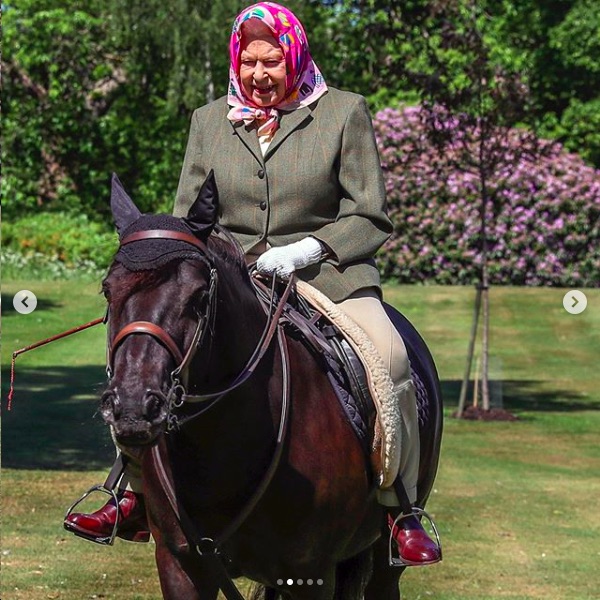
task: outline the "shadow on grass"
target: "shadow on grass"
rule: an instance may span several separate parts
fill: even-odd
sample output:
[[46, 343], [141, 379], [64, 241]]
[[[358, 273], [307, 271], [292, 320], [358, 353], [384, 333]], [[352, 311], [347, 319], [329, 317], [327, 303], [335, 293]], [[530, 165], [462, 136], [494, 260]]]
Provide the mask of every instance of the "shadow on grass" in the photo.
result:
[[[510, 411], [570, 412], [600, 409], [600, 401], [590, 400], [584, 400], [581, 394], [573, 390], [555, 389], [551, 391], [544, 387], [540, 381], [532, 380], [500, 381], [490, 380], [491, 402], [492, 406], [496, 408], [503, 408]], [[446, 380], [441, 382], [445, 408], [457, 407], [462, 382], [458, 380]], [[473, 396], [472, 383], [466, 396], [469, 402]]]
[[[17, 371], [16, 388], [11, 411], [5, 410], [10, 376], [8, 369], [2, 371], [2, 463], [4, 467], [22, 469], [91, 470], [104, 469], [113, 463], [114, 451], [108, 429], [97, 412], [99, 393], [106, 381], [103, 366], [83, 366], [79, 367], [48, 367], [30, 368], [20, 367]], [[600, 409], [600, 401], [582, 401], [580, 395], [568, 390], [546, 391], [539, 381], [502, 381], [503, 408], [512, 411], [538, 411], [569, 412]], [[441, 386], [447, 409], [455, 406], [460, 392], [461, 381], [456, 380], [444, 380]]]
[[30, 369], [22, 367], [17, 369], [15, 393], [13, 398], [11, 411], [6, 410], [10, 376], [9, 370], [2, 370], [2, 463], [4, 467], [22, 469], [91, 470], [102, 469], [110, 465], [114, 458], [114, 450], [108, 428], [97, 413], [99, 391], [105, 385], [105, 372], [102, 366], [84, 366], [80, 367], [46, 367]]
[[[1, 312], [3, 316], [12, 315], [16, 313], [16, 311], [13, 305], [13, 301], [14, 295], [5, 294], [1, 294]], [[36, 311], [58, 308], [64, 305], [43, 298], [37, 297], [37, 304]]]

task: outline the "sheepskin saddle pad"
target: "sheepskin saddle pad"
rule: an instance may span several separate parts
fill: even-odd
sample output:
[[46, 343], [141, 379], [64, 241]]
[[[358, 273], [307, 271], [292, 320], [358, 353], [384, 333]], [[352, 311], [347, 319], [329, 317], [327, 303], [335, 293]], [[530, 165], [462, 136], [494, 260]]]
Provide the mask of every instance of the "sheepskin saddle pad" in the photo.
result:
[[334, 303], [308, 283], [298, 280], [296, 284], [297, 293], [340, 331], [345, 341], [349, 345], [364, 367], [370, 397], [376, 409], [376, 418], [369, 436], [372, 446], [371, 461], [380, 486], [384, 488], [392, 486], [400, 467], [402, 444], [401, 436], [403, 415], [390, 375], [382, 359], [371, 341], [362, 329]]

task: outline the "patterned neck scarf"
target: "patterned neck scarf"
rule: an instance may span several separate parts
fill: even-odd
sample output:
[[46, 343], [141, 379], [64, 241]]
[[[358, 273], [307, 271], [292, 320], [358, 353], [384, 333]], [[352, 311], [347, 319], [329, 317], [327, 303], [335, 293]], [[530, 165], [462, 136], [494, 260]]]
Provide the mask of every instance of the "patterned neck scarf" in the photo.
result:
[[[226, 118], [234, 122], [243, 121], [247, 125], [256, 120], [267, 120], [258, 128], [258, 135], [271, 137], [279, 126], [280, 115], [279, 110], [291, 111], [307, 106], [324, 94], [327, 90], [326, 84], [317, 66], [310, 55], [307, 38], [302, 25], [295, 15], [288, 9], [273, 2], [260, 2], [243, 10], [235, 20], [230, 41], [230, 64], [228, 104], [232, 107]], [[240, 80], [241, 26], [249, 18], [257, 18], [270, 28], [284, 55], [287, 69], [284, 99], [274, 107], [259, 107], [244, 95]]]

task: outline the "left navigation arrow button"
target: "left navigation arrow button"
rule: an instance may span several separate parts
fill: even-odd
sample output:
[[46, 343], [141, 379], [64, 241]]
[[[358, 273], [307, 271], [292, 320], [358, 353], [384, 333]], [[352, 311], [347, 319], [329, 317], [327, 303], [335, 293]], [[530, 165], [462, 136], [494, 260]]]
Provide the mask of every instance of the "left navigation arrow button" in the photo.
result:
[[37, 305], [37, 299], [35, 295], [31, 291], [27, 290], [21, 290], [14, 295], [13, 301], [13, 305], [16, 311], [22, 314], [28, 314], [32, 312], [36, 309]]

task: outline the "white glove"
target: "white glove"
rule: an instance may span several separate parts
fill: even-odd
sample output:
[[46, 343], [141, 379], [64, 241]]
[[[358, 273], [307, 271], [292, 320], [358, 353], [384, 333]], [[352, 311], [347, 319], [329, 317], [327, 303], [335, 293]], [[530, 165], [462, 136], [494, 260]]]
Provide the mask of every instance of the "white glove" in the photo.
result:
[[297, 242], [285, 246], [272, 248], [263, 253], [259, 258], [256, 265], [258, 271], [265, 274], [276, 275], [285, 279], [289, 278], [294, 271], [319, 262], [323, 254], [323, 249], [319, 241], [315, 238], [309, 236]]

